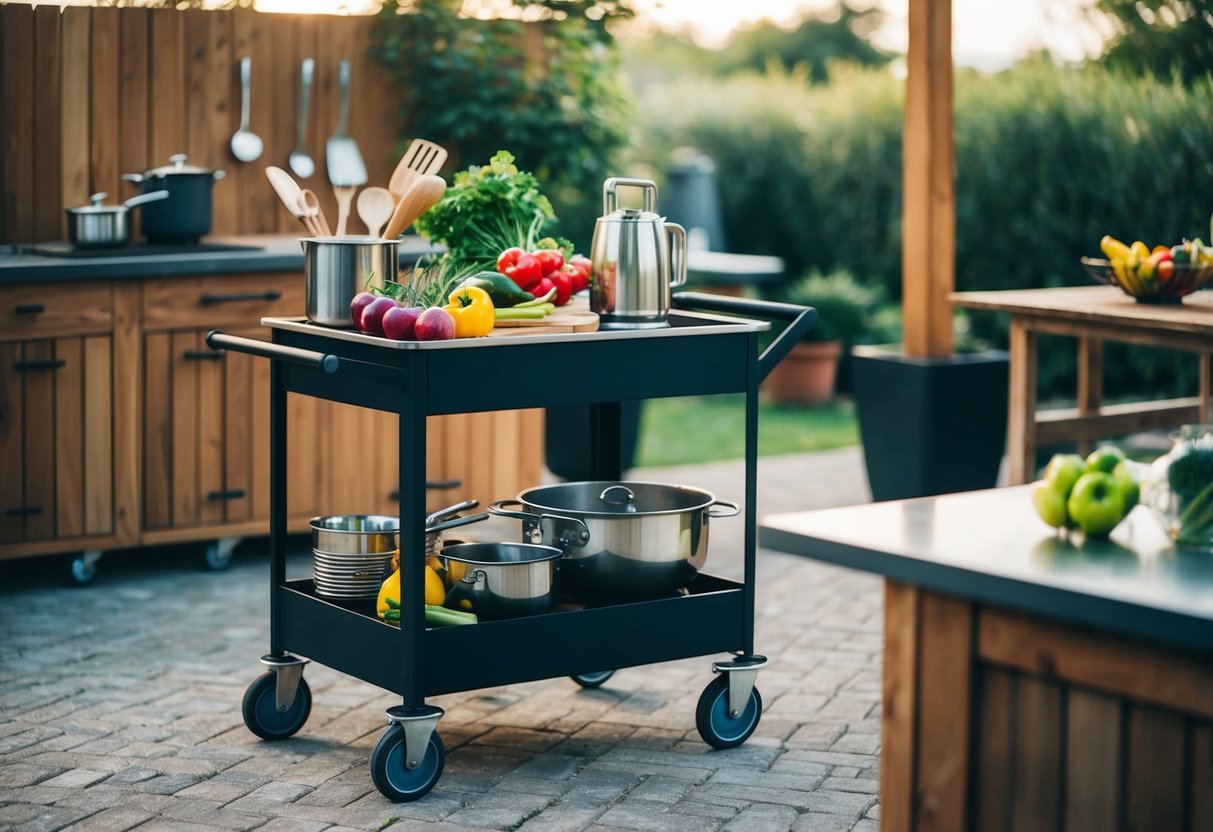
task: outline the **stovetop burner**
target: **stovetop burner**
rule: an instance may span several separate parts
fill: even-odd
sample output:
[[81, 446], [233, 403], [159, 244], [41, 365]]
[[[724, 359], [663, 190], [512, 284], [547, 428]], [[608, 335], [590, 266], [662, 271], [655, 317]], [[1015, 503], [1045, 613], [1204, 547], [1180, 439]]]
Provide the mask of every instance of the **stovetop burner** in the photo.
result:
[[205, 254], [236, 251], [253, 251], [262, 250], [261, 246], [220, 243], [136, 243], [114, 248], [77, 248], [69, 242], [61, 241], [32, 244], [20, 247], [20, 252], [45, 256], [69, 258], [87, 258], [157, 256], [180, 254]]

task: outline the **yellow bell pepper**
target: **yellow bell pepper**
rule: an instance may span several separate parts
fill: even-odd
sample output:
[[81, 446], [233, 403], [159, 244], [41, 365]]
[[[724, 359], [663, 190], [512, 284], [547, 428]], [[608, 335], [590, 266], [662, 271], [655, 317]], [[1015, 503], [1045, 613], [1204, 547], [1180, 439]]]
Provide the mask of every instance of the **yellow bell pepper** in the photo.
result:
[[495, 321], [495, 308], [489, 294], [482, 287], [464, 286], [451, 293], [448, 299], [448, 305], [443, 308], [451, 314], [455, 322], [455, 334], [456, 338], [486, 336], [493, 329]]
[[[389, 610], [400, 608], [401, 585], [399, 569], [396, 569], [382, 584], [377, 600], [376, 607], [377, 616], [383, 621]], [[441, 579], [433, 569], [428, 564], [425, 568], [424, 591], [424, 602], [428, 605], [442, 605], [446, 595], [446, 589]]]

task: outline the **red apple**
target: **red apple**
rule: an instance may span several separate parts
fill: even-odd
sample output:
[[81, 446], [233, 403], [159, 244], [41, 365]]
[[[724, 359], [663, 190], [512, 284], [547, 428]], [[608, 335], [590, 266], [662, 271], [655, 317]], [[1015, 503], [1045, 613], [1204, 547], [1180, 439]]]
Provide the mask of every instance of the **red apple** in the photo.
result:
[[382, 318], [382, 326], [385, 336], [394, 340], [413, 340], [415, 336], [415, 324], [419, 316], [426, 310], [422, 307], [417, 307], [398, 306], [387, 311]]
[[350, 311], [352, 320], [355, 326], [361, 329], [361, 317], [364, 309], [374, 301], [377, 297], [374, 293], [367, 291], [363, 291], [354, 296], [350, 305]]
[[454, 338], [455, 328], [454, 320], [450, 313], [440, 307], [430, 307], [422, 312], [415, 322], [415, 335], [417, 340], [424, 341], [446, 340]]
[[384, 335], [382, 323], [382, 318], [388, 310], [399, 306], [398, 302], [393, 298], [382, 296], [375, 299], [364, 308], [360, 322], [360, 329], [366, 333], [380, 336]]

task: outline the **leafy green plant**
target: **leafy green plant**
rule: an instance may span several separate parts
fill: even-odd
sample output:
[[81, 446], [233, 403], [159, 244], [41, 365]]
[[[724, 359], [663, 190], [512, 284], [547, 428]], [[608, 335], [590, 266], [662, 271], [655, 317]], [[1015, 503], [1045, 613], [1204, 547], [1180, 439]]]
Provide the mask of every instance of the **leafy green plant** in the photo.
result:
[[812, 306], [819, 312], [816, 324], [803, 339], [807, 341], [842, 341], [848, 346], [857, 342], [869, 328], [874, 314], [882, 303], [883, 293], [878, 289], [862, 285], [846, 269], [824, 274], [814, 268], [802, 276], [763, 293], [766, 298], [802, 306]]
[[542, 231], [556, 219], [549, 199], [540, 192], [538, 180], [533, 174], [518, 169], [511, 153], [500, 149], [485, 166], [475, 166], [455, 174], [453, 187], [447, 189], [440, 201], [416, 221], [415, 226], [420, 233], [447, 248], [446, 257], [457, 270], [494, 268], [499, 254], [511, 245], [530, 249], [537, 246]]
[[385, 66], [399, 103], [400, 152], [411, 138], [421, 136], [439, 143], [451, 150], [450, 170], [490, 156], [497, 148], [508, 147], [524, 170], [534, 171], [574, 239], [591, 233], [603, 179], [612, 174], [620, 151], [627, 141], [631, 101], [619, 79], [617, 54], [610, 24], [634, 14], [625, 0], [511, 0], [506, 9], [529, 20], [471, 18], [462, 13], [463, 0], [401, 0], [385, 3], [375, 27], [370, 52]]

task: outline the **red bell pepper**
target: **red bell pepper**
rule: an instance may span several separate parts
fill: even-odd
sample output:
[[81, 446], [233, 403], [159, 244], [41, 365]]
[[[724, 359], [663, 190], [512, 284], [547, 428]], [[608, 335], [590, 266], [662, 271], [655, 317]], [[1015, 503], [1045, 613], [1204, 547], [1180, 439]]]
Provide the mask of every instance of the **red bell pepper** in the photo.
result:
[[511, 247], [502, 252], [497, 261], [498, 271], [509, 277], [523, 289], [527, 291], [527, 286], [544, 275], [538, 258], [518, 247]]
[[573, 292], [571, 275], [562, 268], [562, 269], [547, 276], [544, 279], [552, 281], [556, 288], [557, 292], [556, 296], [553, 301], [554, 305], [558, 307], [565, 305], [569, 300]]
[[570, 257], [566, 266], [571, 266], [577, 271], [577, 276], [573, 281], [573, 291], [578, 292], [584, 290], [589, 284], [592, 266], [590, 259], [581, 254], [577, 254]]

